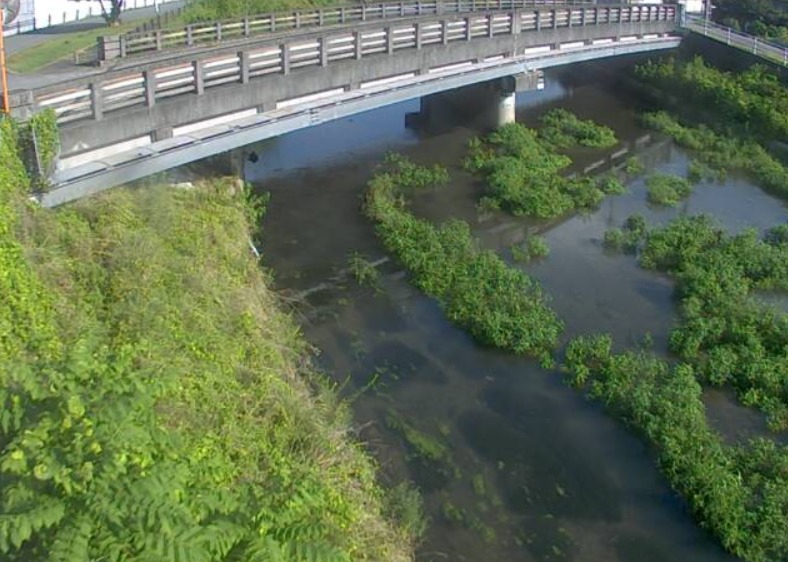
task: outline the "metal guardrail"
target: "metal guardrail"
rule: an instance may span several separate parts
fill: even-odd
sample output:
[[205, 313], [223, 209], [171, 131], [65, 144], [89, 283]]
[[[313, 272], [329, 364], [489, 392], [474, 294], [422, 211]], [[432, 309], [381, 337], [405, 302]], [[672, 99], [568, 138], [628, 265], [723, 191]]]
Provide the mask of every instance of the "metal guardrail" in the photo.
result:
[[310, 67], [326, 67], [341, 61], [356, 60], [379, 54], [392, 54], [405, 49], [420, 49], [425, 46], [450, 44], [455, 42], [578, 26], [677, 21], [678, 9], [672, 5], [629, 5], [543, 10], [520, 10], [460, 16], [425, 18], [420, 21], [393, 22], [389, 25], [378, 27], [367, 26], [356, 29], [334, 29], [322, 34], [311, 34], [274, 39], [246, 46], [244, 50], [229, 53], [199, 52], [186, 62], [154, 64], [140, 70], [112, 72], [76, 81], [76, 86], [61, 85], [48, 87], [30, 93], [34, 112], [51, 107], [56, 113], [60, 124], [89, 119], [100, 120], [108, 113], [136, 107], [151, 107], [161, 101], [184, 95], [201, 95], [207, 90], [230, 83], [245, 84], [272, 74], [289, 74], [295, 70]]
[[268, 33], [287, 31], [308, 27], [318, 27], [376, 20], [419, 16], [496, 10], [501, 11], [543, 6], [549, 7], [562, 6], [586, 6], [595, 4], [593, 0], [430, 0], [425, 1], [410, 0], [401, 2], [367, 3], [316, 9], [265, 14], [236, 19], [189, 25], [174, 29], [157, 29], [98, 38], [101, 61], [157, 52], [170, 49], [214, 44], [257, 36]]
[[737, 31], [731, 28], [719, 25], [704, 19], [692, 16], [685, 17], [684, 26], [694, 32], [748, 52], [765, 59], [788, 67], [788, 47], [767, 41], [757, 37]]

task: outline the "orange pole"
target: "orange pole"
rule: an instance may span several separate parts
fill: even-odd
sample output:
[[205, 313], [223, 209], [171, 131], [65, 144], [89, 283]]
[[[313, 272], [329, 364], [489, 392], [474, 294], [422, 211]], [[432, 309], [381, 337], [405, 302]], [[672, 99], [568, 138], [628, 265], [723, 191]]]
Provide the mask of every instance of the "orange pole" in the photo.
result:
[[7, 115], [10, 111], [9, 104], [8, 83], [5, 53], [4, 36], [4, 8], [0, 7], [0, 74], [2, 78], [2, 86], [3, 92], [2, 96], [3, 102], [3, 110]]

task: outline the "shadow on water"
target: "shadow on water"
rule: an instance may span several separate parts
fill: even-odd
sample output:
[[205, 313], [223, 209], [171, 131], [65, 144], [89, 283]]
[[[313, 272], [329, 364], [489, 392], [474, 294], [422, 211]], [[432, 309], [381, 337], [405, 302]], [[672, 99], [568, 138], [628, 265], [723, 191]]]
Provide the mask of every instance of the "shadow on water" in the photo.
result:
[[[447, 188], [423, 193], [412, 204], [416, 213], [438, 222], [454, 216], [469, 221], [481, 244], [508, 257], [508, 247], [532, 232], [542, 232], [552, 250], [549, 258], [526, 265], [527, 271], [541, 281], [567, 326], [567, 336], [608, 330], [622, 347], [635, 344], [651, 333], [656, 350], [665, 350], [675, 315], [672, 280], [640, 269], [634, 256], [609, 254], [600, 244], [605, 231], [637, 211], [653, 222], [665, 222], [680, 214], [710, 212], [733, 232], [751, 226], [761, 229], [786, 219], [785, 207], [738, 177], [719, 185], [700, 185], [681, 209], [649, 208], [642, 179], [631, 182], [629, 194], [608, 199], [597, 212], [550, 222], [518, 219], [502, 214], [480, 216], [476, 208], [481, 184], [459, 168], [468, 139], [479, 132], [459, 124], [440, 134], [416, 133], [404, 128], [405, 115], [419, 106], [410, 102], [282, 137], [260, 149], [260, 160], [246, 169], [272, 197], [264, 224], [266, 263], [275, 271], [278, 288], [295, 294], [317, 287], [298, 307], [307, 339], [321, 351], [317, 361], [340, 383], [353, 404], [361, 435], [379, 461], [385, 481], [413, 480], [422, 490], [431, 523], [419, 560], [487, 560], [607, 562], [732, 561], [694, 522], [658, 472], [652, 455], [635, 436], [563, 384], [560, 373], [542, 370], [532, 361], [477, 347], [466, 334], [450, 325], [435, 302], [412, 288], [393, 262], [384, 267], [378, 291], [335, 280], [353, 251], [374, 259], [387, 255], [359, 210], [364, 187], [385, 150], [398, 150], [423, 163], [441, 162], [449, 166], [453, 179]], [[612, 95], [603, 84], [594, 84], [586, 66], [548, 75], [546, 91], [518, 96], [518, 120], [530, 124], [551, 107], [561, 106], [611, 126], [626, 145], [644, 133], [636, 124], [633, 101]], [[728, 396], [707, 399], [711, 420], [720, 427], [758, 424]], [[643, 154], [648, 168], [683, 173], [688, 165], [686, 154], [667, 145]]]

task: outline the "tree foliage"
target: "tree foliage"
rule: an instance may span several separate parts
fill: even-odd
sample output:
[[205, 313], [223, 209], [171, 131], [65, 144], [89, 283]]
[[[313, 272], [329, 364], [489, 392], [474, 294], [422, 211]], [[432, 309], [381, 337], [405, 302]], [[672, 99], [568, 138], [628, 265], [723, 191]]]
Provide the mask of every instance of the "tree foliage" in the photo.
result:
[[762, 139], [788, 139], [788, 91], [782, 84], [778, 75], [762, 66], [755, 66], [742, 73], [723, 72], [708, 64], [700, 56], [688, 61], [669, 59], [661, 61], [649, 61], [636, 67], [636, 74], [640, 80], [664, 92], [677, 96], [684, 105], [688, 104], [704, 111], [713, 108], [719, 126], [723, 128], [733, 128]]

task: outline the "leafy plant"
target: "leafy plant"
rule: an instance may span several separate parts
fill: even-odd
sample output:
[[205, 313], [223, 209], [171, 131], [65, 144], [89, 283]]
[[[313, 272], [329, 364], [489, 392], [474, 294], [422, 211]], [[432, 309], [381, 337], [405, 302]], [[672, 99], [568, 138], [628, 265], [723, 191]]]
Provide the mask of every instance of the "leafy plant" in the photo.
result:
[[702, 524], [718, 537], [727, 550], [749, 562], [767, 562], [784, 559], [788, 552], [788, 450], [767, 440], [757, 440], [729, 448], [709, 426], [701, 396], [701, 388], [690, 365], [680, 364], [674, 367], [644, 351], [612, 354], [612, 338], [604, 335], [576, 338], [567, 345], [565, 366], [570, 383], [587, 391], [589, 397], [600, 402], [640, 433], [654, 448], [663, 472], [671, 484], [688, 502], [690, 507]]
[[425, 178], [441, 181], [446, 177], [445, 170], [414, 168], [400, 157], [393, 159], [394, 166], [385, 167], [371, 180], [367, 192], [365, 209], [369, 217], [375, 222], [378, 234], [385, 245], [407, 269], [416, 285], [428, 294], [437, 299], [451, 321], [464, 328], [479, 342], [521, 354], [533, 355], [548, 363], [552, 361], [551, 354], [563, 326], [547, 304], [546, 299], [536, 282], [519, 270], [509, 267], [495, 254], [478, 248], [466, 223], [452, 220], [439, 228], [415, 217], [406, 209], [404, 195], [417, 188], [426, 186]]
[[350, 257], [348, 261], [350, 272], [359, 284], [363, 286], [377, 287], [380, 280], [380, 273], [373, 264], [358, 252], [354, 252]]
[[550, 145], [558, 149], [568, 148], [576, 145], [597, 148], [608, 148], [614, 146], [618, 141], [612, 129], [598, 124], [590, 120], [581, 120], [572, 113], [563, 109], [558, 108], [548, 111], [541, 119], [542, 127], [538, 135]]
[[529, 236], [524, 242], [512, 245], [511, 251], [514, 261], [522, 263], [527, 263], [536, 258], [546, 257], [549, 253], [549, 247], [543, 237]]
[[598, 182], [589, 178], [565, 178], [559, 172], [572, 163], [569, 158], [555, 152], [555, 147], [540, 138], [536, 132], [519, 124], [514, 123], [502, 126], [483, 140], [473, 139], [469, 144], [469, 154], [465, 162], [466, 169], [484, 176], [488, 189], [482, 200], [484, 208], [503, 208], [516, 215], [525, 215], [543, 218], [559, 216], [573, 209], [587, 210], [596, 208], [607, 194], [624, 193], [623, 185], [609, 176]]
[[656, 205], [673, 206], [677, 206], [681, 200], [689, 196], [692, 190], [691, 185], [686, 179], [675, 176], [662, 174], [654, 174], [646, 180], [648, 201]]
[[248, 248], [249, 214], [245, 199], [223, 179], [187, 191], [152, 187], [134, 191], [120, 189], [56, 211], [39, 209], [27, 203], [30, 180], [21, 164], [15, 125], [4, 119], [0, 125], [0, 313], [0, 558], [9, 562], [145, 559], [163, 562], [249, 560], [409, 560], [411, 537], [385, 520], [373, 465], [357, 445], [347, 440], [347, 411], [305, 361], [306, 348], [291, 318], [282, 313], [267, 278]]

